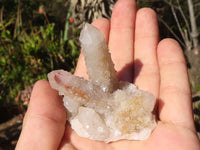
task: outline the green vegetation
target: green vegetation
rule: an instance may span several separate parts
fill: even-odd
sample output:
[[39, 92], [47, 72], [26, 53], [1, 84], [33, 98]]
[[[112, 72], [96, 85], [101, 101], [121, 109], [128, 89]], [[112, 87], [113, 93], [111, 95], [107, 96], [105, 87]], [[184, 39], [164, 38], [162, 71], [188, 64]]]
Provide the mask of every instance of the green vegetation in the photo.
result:
[[[55, 16], [48, 16], [45, 10], [37, 12], [40, 5], [38, 1], [30, 1], [28, 4], [26, 0], [17, 0], [13, 1], [9, 0], [4, 1], [0, 2], [0, 10], [1, 8], [0, 17], [0, 105], [9, 104], [23, 104], [23, 98], [21, 97], [22, 91], [39, 79], [45, 79], [48, 72], [55, 69], [65, 69], [73, 72], [79, 53], [79, 47], [76, 46], [77, 36], [79, 31], [70, 27], [69, 18], [70, 15], [69, 10], [69, 6], [65, 7], [68, 11], [62, 19], [66, 21], [62, 22], [55, 19]], [[35, 12], [35, 15], [32, 13]], [[70, 35], [68, 34], [70, 31]]]

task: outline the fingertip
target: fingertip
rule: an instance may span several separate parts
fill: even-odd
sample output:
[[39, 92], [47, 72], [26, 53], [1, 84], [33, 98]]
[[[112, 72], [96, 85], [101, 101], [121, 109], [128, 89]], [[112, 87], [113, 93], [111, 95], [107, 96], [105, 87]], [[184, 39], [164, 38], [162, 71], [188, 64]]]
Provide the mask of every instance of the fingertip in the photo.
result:
[[92, 22], [92, 26], [93, 25], [99, 29], [102, 33], [103, 34], [106, 41], [108, 43], [109, 34], [110, 26], [110, 21], [108, 19], [104, 18], [100, 18], [95, 20]]
[[48, 85], [48, 81], [43, 79], [41, 80], [39, 80], [35, 82], [34, 87], [40, 86], [43, 85]]
[[101, 26], [103, 28], [106, 26], [104, 25], [109, 25], [110, 21], [108, 19], [104, 18], [99, 18], [95, 20], [92, 22], [92, 26], [93, 25], [97, 27], [100, 27], [101, 30]]
[[181, 47], [179, 43], [174, 39], [170, 38], [166, 38], [162, 40], [161, 40], [159, 44], [158, 43], [158, 48], [165, 49], [167, 47], [168, 48], [172, 48], [176, 47], [181, 49]]
[[138, 10], [136, 17], [136, 29], [135, 38], [136, 40], [140, 40], [142, 41], [146, 39], [146, 38], [153, 39], [157, 42], [159, 41], [159, 33], [158, 24], [157, 15], [154, 10], [153, 10], [150, 8], [142, 8]]
[[[65, 109], [63, 105], [62, 97], [60, 96], [56, 90], [52, 89], [48, 81], [46, 80], [38, 80], [34, 85], [33, 90], [31, 94], [30, 102], [28, 108], [28, 114], [35, 115], [37, 114], [38, 115], [46, 116], [57, 122], [61, 122], [61, 123], [65, 122], [66, 114]], [[55, 111], [56, 109], [56, 113]]]
[[146, 19], [147, 14], [149, 16], [151, 17], [149, 18], [155, 18], [156, 17], [157, 19], [157, 14], [156, 13], [153, 9], [149, 8], [141, 8], [137, 11], [137, 15], [141, 16], [143, 19]]
[[[57, 91], [52, 88], [51, 87], [48, 81], [46, 80], [38, 80], [34, 85], [31, 95], [30, 102], [30, 104], [33, 100], [35, 105], [36, 104], [38, 103], [41, 104], [43, 103], [41, 102], [46, 103], [57, 103], [61, 101], [61, 97], [59, 96]], [[39, 100], [42, 99], [42, 101]]]
[[42, 89], [46, 91], [46, 90], [51, 91], [52, 90], [53, 92], [57, 92], [56, 91], [52, 89], [49, 83], [47, 80], [41, 79], [43, 80], [39, 80], [34, 83], [33, 90], [34, 93], [31, 94], [33, 94], [36, 93]]
[[[158, 51], [158, 59], [159, 61], [160, 65], [167, 63], [173, 63], [175, 60], [175, 62], [186, 63], [185, 60], [184, 54], [182, 49], [179, 43], [175, 40], [171, 38], [167, 38], [162, 40], [161, 40], [158, 45], [157, 51]], [[159, 58], [161, 58], [163, 59], [159, 59]]]
[[[49, 82], [46, 80], [43, 79], [41, 80], [36, 81], [33, 87], [33, 91], [37, 91], [36, 90], [38, 91], [38, 89], [46, 89], [44, 90], [48, 89], [51, 90], [51, 88]], [[52, 88], [52, 90], [53, 90], [53, 89]]]
[[[114, 6], [112, 16], [112, 18], [118, 18], [120, 16], [125, 15], [121, 12], [126, 11], [127, 8], [131, 8], [130, 7], [135, 9], [136, 11], [137, 5], [135, 1], [136, 0], [125, 0], [127, 1], [122, 0], [118, 0]], [[132, 15], [130, 14], [125, 14], [128, 15]]]

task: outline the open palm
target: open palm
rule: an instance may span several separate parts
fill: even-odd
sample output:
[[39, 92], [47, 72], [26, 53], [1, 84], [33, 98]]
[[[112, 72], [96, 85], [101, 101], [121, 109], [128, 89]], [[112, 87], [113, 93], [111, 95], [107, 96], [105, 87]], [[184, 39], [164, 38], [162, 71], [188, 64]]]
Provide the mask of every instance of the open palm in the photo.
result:
[[[47, 81], [39, 81], [35, 84], [27, 114], [25, 116], [22, 132], [16, 148], [18, 150], [38, 149], [49, 150], [61, 149], [66, 150], [116, 150], [127, 150], [131, 149], [140, 150], [200, 150], [200, 145], [196, 133], [194, 125], [191, 102], [190, 84], [189, 84], [186, 65], [182, 51], [178, 43], [171, 39], [166, 39], [159, 42], [159, 34], [156, 14], [151, 9], [145, 8], [137, 11], [136, 4], [133, 0], [119, 0], [114, 8], [111, 21], [104, 19], [98, 19], [92, 23], [102, 31], [108, 44], [115, 67], [118, 72], [119, 79], [133, 82], [141, 89], [151, 92], [157, 99], [156, 113], [158, 118], [158, 124], [156, 128], [152, 133], [148, 140], [144, 141], [134, 141], [122, 140], [107, 144], [103, 142], [94, 141], [80, 137], [74, 132], [66, 122], [66, 114], [63, 106], [61, 97], [58, 96], [57, 92], [51, 89]], [[76, 68], [75, 75], [80, 76], [87, 77], [83, 55], [81, 54]]]

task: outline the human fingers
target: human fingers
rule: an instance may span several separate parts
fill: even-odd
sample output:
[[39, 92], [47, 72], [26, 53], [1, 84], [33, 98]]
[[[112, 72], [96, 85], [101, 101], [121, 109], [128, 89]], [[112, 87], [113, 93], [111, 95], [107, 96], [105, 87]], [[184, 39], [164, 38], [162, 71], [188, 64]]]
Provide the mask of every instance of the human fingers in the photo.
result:
[[66, 120], [66, 112], [64, 107], [62, 101], [61, 97], [59, 97], [57, 92], [51, 88], [48, 82], [41, 80], [43, 81], [38, 81], [35, 85], [33, 90], [27, 112], [24, 119], [22, 132], [19, 139], [16, 149], [17, 150], [27, 150], [31, 149], [44, 150], [44, 149], [53, 150], [57, 149], [60, 144], [60, 142], [64, 133]]
[[179, 125], [195, 130], [194, 127], [191, 98], [190, 84], [189, 82], [186, 64], [183, 52], [179, 44], [175, 41], [170, 39], [166, 39], [166, 40], [161, 41], [159, 45], [158, 46], [158, 59], [160, 71], [161, 81], [160, 86], [159, 109], [159, 116], [160, 120], [166, 122], [170, 122], [174, 124]]
[[133, 43], [134, 39], [135, 19], [136, 13], [136, 4], [135, 0], [118, 0], [114, 7], [111, 18], [110, 34], [109, 39], [109, 48], [111, 53], [112, 61], [113, 59], [115, 65], [115, 69], [119, 72], [118, 77], [122, 80], [126, 80], [132, 82], [133, 64], [133, 53], [134, 47]]
[[151, 92], [155, 96], [157, 97], [159, 92], [159, 70], [157, 60], [157, 56], [156, 52], [159, 39], [159, 32], [156, 13], [151, 9], [149, 8], [143, 8], [137, 12], [136, 20], [135, 37], [135, 45], [134, 66], [134, 83], [141, 89]]
[[[101, 18], [96, 20], [91, 24], [93, 25], [99, 29], [103, 34], [106, 41], [107, 42], [108, 42], [109, 34], [110, 23], [107, 19]], [[87, 72], [87, 68], [86, 67], [84, 57], [82, 51], [81, 52], [81, 53], [79, 57], [79, 59], [77, 63], [76, 72], [75, 70], [75, 75], [83, 77], [88, 78]]]

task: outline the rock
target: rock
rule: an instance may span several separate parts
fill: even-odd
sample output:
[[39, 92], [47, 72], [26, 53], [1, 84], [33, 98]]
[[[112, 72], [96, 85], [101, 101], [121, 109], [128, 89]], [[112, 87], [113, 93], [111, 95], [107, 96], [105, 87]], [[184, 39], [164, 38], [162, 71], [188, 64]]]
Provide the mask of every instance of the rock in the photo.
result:
[[123, 139], [134, 140], [146, 140], [150, 135], [152, 131], [156, 126], [155, 116], [152, 112], [156, 101], [154, 96], [146, 91], [138, 90], [134, 84], [122, 81], [118, 81], [112, 60], [105, 41], [101, 32], [96, 28], [90, 24], [86, 24], [81, 33], [80, 38], [81, 43], [89, 77], [89, 80], [75, 76], [68, 72], [63, 70], [52, 71], [48, 76], [51, 87], [59, 91], [59, 94], [64, 96], [63, 101], [67, 111], [67, 117], [72, 127], [77, 133], [80, 136], [94, 140], [104, 141], [106, 143]]

